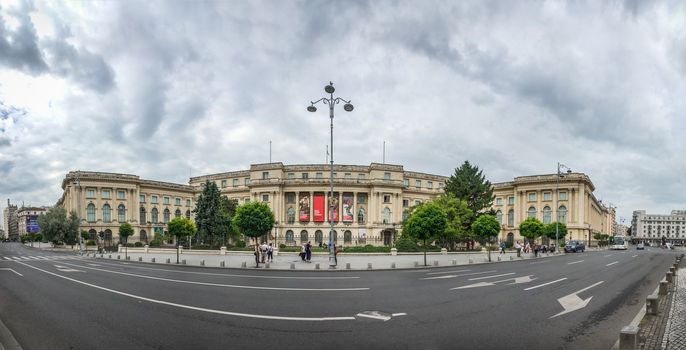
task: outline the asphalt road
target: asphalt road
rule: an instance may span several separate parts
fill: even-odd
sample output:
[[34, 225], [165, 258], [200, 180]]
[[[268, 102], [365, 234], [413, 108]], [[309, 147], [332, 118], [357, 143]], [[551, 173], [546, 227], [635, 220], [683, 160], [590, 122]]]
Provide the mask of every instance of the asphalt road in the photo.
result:
[[198, 349], [263, 347], [285, 349], [320, 347], [334, 348], [451, 349], [608, 349], [615, 343], [620, 329], [631, 321], [674, 260], [675, 252], [660, 249], [590, 252], [530, 260], [415, 270], [383, 271], [336, 271], [302, 272], [208, 268], [148, 264], [88, 258], [28, 248], [16, 243], [0, 243], [0, 319], [23, 349]]

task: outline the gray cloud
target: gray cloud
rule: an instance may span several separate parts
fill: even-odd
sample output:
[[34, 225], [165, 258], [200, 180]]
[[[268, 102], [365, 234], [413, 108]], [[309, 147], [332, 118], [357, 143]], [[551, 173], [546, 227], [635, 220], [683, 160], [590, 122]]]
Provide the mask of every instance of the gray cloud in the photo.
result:
[[11, 31], [7, 26], [1, 11], [0, 14], [0, 65], [16, 69], [27, 72], [31, 74], [39, 74], [48, 70], [48, 67], [44, 60], [41, 52], [38, 46], [38, 41], [34, 25], [26, 12], [31, 9], [28, 5], [24, 5], [23, 11], [13, 11], [7, 15], [12, 15], [19, 21], [19, 25], [15, 31]]

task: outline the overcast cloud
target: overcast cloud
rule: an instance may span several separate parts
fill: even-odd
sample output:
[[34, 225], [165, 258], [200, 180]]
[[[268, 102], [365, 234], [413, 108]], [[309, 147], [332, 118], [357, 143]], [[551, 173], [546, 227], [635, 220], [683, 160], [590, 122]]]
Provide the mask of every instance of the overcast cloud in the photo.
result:
[[324, 96], [323, 86], [331, 79], [341, 97], [352, 100], [356, 110], [349, 114], [338, 108], [335, 119], [335, 163], [364, 165], [382, 161], [382, 143], [386, 141], [386, 163], [401, 164], [407, 170], [449, 176], [465, 159], [480, 167], [492, 182], [510, 181], [516, 176], [555, 173], [557, 161], [591, 177], [599, 199], [618, 207], [618, 217], [630, 221], [632, 210], [645, 209], [652, 213], [667, 213], [672, 209], [684, 209], [686, 158], [686, 4], [682, 1], [254, 1], [0, 1], [0, 194], [3, 208], [8, 197], [16, 204], [53, 205], [61, 194], [61, 180], [70, 169], [130, 173], [146, 179], [184, 183], [192, 176], [245, 169], [251, 164], [269, 162], [269, 140], [272, 144], [272, 159], [287, 164], [325, 163], [330, 120], [323, 104], [315, 115], [304, 110], [310, 102]]

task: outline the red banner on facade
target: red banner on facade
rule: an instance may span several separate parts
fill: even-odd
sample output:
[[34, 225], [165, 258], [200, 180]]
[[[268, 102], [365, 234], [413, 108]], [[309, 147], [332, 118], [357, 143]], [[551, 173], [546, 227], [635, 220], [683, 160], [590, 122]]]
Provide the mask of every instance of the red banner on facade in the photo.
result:
[[313, 222], [325, 222], [325, 210], [326, 212], [325, 203], [325, 198], [323, 194], [314, 194], [313, 199]]
[[300, 197], [298, 207], [299, 205], [299, 221], [304, 222], [310, 221], [309, 220], [310, 206], [310, 202], [309, 193], [305, 192], [301, 192], [299, 196]]

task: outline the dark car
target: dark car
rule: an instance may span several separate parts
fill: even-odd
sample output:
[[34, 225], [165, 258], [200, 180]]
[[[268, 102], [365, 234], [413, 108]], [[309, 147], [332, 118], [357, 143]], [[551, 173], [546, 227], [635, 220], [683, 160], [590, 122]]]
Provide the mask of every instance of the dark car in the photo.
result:
[[571, 240], [565, 245], [564, 249], [565, 253], [576, 252], [584, 252], [585, 248], [585, 244], [581, 241], [577, 240]]

